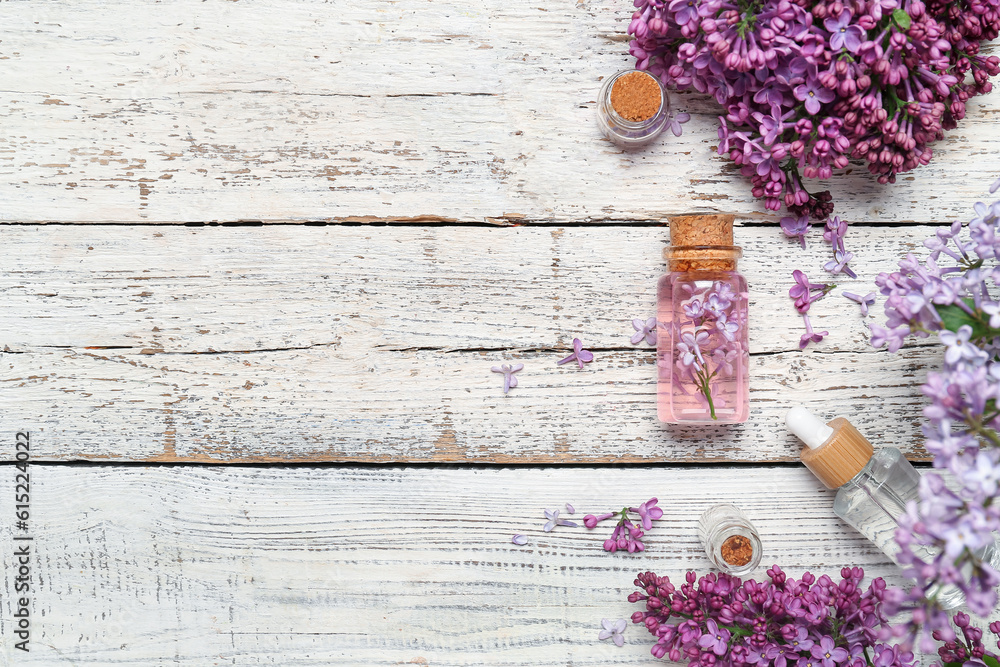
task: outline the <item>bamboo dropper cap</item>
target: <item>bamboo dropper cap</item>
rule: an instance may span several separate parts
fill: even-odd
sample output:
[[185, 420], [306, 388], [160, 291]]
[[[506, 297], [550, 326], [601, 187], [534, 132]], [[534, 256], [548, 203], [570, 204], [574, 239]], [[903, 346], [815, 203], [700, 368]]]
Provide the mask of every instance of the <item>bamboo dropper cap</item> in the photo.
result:
[[795, 406], [786, 414], [786, 426], [806, 444], [800, 454], [801, 460], [812, 473], [829, 489], [837, 489], [855, 477], [865, 466], [873, 455], [873, 446], [855, 427], [841, 416], [825, 424], [802, 406]]

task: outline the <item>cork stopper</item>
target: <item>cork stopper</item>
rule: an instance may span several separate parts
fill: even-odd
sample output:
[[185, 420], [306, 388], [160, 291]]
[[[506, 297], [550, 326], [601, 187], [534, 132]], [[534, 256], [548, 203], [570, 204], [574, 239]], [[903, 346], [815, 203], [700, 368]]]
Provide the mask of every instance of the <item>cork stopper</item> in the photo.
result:
[[823, 443], [816, 448], [806, 447], [800, 452], [801, 460], [806, 466], [828, 489], [837, 489], [849, 481], [861, 471], [873, 455], [873, 446], [855, 427], [842, 417], [838, 417], [827, 423], [834, 433]]
[[709, 214], [705, 215], [684, 215], [671, 218], [670, 223], [670, 243], [674, 246], [733, 246], [733, 224], [736, 216], [730, 214]]
[[636, 123], [646, 121], [656, 115], [662, 105], [663, 95], [661, 86], [651, 75], [643, 71], [636, 70], [617, 77], [612, 86], [610, 97], [611, 106], [620, 117], [627, 121]]
[[733, 227], [735, 216], [730, 214], [707, 214], [675, 216], [670, 221], [670, 245], [664, 251], [664, 256], [667, 260], [669, 270], [678, 272], [706, 270], [735, 271], [738, 259], [743, 254], [739, 247], [734, 246]]

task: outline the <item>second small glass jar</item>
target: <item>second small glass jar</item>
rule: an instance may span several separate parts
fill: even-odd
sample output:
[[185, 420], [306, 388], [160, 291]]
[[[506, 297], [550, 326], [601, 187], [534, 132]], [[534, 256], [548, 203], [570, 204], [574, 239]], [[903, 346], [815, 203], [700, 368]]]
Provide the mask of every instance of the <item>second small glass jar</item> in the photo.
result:
[[[603, 134], [614, 143], [625, 148], [639, 147], [648, 143], [657, 137], [670, 122], [670, 109], [669, 100], [665, 89], [658, 78], [640, 70], [623, 70], [606, 79], [600, 91], [597, 102], [599, 126]], [[615, 83], [622, 79], [622, 98], [627, 102], [631, 96], [648, 106], [648, 110], [638, 113], [636, 121], [623, 117], [617, 110], [612, 98], [615, 93]], [[657, 108], [655, 100], [658, 92], [659, 98]], [[644, 118], [647, 113], [652, 114]]]
[[755, 528], [740, 509], [733, 504], [718, 504], [707, 509], [700, 517], [698, 528], [701, 541], [712, 564], [721, 571], [736, 576], [742, 576], [754, 570], [761, 560], [762, 550], [760, 538]]

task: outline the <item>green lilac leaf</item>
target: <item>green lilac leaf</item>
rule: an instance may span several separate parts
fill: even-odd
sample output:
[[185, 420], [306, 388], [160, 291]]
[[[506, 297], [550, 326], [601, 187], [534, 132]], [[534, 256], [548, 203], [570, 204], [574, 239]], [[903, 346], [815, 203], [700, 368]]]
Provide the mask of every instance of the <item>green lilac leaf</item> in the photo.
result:
[[903, 30], [908, 30], [911, 25], [911, 19], [904, 9], [898, 8], [893, 11], [892, 16], [893, 21]]
[[[967, 325], [973, 329], [971, 339], [975, 340], [990, 339], [1000, 334], [1000, 330], [994, 329], [981, 317], [977, 318], [971, 315], [957, 305], [948, 305], [944, 306], [936, 306], [936, 310], [941, 319], [943, 328], [956, 333], [961, 326]], [[962, 299], [970, 309], [976, 308], [972, 299]]]
[[995, 657], [987, 655], [983, 655], [982, 660], [990, 667], [1000, 667], [1000, 662]]
[[962, 667], [963, 663], [961, 662], [955, 661], [957, 662], [947, 662], [943, 663], [943, 667]]

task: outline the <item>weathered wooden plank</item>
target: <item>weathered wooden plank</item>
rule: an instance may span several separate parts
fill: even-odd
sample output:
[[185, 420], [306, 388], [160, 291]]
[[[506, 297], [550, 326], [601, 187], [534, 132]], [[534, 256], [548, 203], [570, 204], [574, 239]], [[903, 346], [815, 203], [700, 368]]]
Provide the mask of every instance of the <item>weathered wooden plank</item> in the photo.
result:
[[[624, 1], [546, 3], [495, 1], [473, 7], [461, 2], [382, 1], [364, 4], [276, 0], [234, 3], [185, 1], [172, 3], [85, 1], [5, 4], [3, 122], [0, 136], [0, 221], [129, 221], [431, 219], [466, 221], [656, 219], [664, 213], [725, 209], [759, 217], [765, 212], [727, 161], [714, 154], [716, 106], [697, 96], [681, 95], [677, 105], [695, 113], [682, 138], [669, 137], [642, 152], [626, 155], [598, 136], [594, 102], [602, 77], [630, 64], [624, 32], [633, 7]], [[1000, 95], [994, 93], [972, 103], [966, 121], [937, 146], [935, 160], [891, 188], [880, 187], [861, 169], [836, 181], [833, 192], [848, 218], [884, 221], [942, 219], [977, 198], [998, 171], [994, 121]]]
[[[382, 228], [273, 226], [231, 228], [21, 226], [0, 228], [0, 293], [6, 312], [0, 324], [0, 347], [22, 352], [38, 346], [114, 347], [175, 353], [195, 353], [324, 347], [356, 353], [392, 349], [564, 349], [576, 336], [595, 348], [630, 348], [631, 320], [655, 315], [656, 281], [667, 269], [661, 253], [669, 235], [667, 227], [484, 228], [480, 227]], [[787, 294], [793, 269], [804, 268], [817, 282], [834, 279], [820, 267], [831, 255], [817, 228], [806, 252], [771, 226], [739, 228], [736, 235], [745, 252], [739, 266], [750, 285], [753, 354], [796, 350], [804, 327]], [[847, 236], [859, 280], [840, 281], [843, 288], [863, 293], [873, 290], [876, 273], [893, 270], [906, 252], [926, 252], [921, 244], [933, 229], [911, 226], [896, 228], [856, 227]], [[832, 333], [817, 349], [868, 351], [867, 330], [856, 303], [842, 297], [839, 290], [811, 309], [815, 325]]]
[[[414, 469], [135, 467], [32, 467], [30, 530], [17, 532], [7, 520], [0, 529], [0, 549], [13, 554], [12, 534], [33, 536], [31, 653], [13, 649], [11, 569], [5, 569], [0, 625], [0, 663], [15, 665], [216, 665], [239, 664], [328, 665], [552, 665], [655, 664], [646, 630], [630, 626], [622, 650], [597, 640], [601, 617], [627, 618], [636, 607], [625, 600], [636, 572], [652, 570], [678, 578], [689, 568], [706, 573], [709, 564], [697, 540], [696, 521], [702, 509], [717, 502], [738, 502], [760, 532], [766, 553], [758, 577], [775, 561], [796, 577], [805, 569], [835, 576], [843, 565], [862, 565], [868, 574], [901, 584], [897, 570], [863, 538], [833, 515], [832, 498], [804, 468], [615, 470], [611, 468], [470, 470]], [[640, 502], [655, 494], [667, 513], [648, 535], [646, 553], [609, 555], [600, 548], [607, 531], [564, 528], [542, 533], [542, 510], [574, 502], [578, 515]], [[14, 469], [6, 465], [0, 478], [0, 515], [13, 517]], [[524, 548], [509, 543], [515, 531], [530, 536]]]
[[[915, 458], [923, 457], [918, 426], [923, 402], [917, 387], [940, 359], [936, 348], [916, 348], [896, 357], [871, 350], [857, 304], [835, 295], [813, 306], [814, 323], [832, 336], [803, 353], [797, 347], [802, 324], [785, 292], [792, 267], [822, 262], [822, 242], [803, 252], [772, 228], [743, 227], [744, 266], [751, 285], [752, 417], [745, 427], [707, 429], [665, 428], [655, 420], [655, 368], [652, 348], [630, 346], [631, 318], [651, 315], [665, 229], [659, 228], [210, 228], [59, 227], [4, 227], [6, 254], [0, 262], [0, 291], [7, 309], [0, 327], [0, 400], [6, 406], [0, 424], [39, 432], [39, 457], [62, 460], [333, 461], [782, 461], [795, 459], [799, 447], [785, 434], [781, 419], [788, 406], [804, 401], [825, 414], [851, 416], [880, 438], [887, 409], [903, 426], [883, 436]], [[858, 228], [850, 237], [859, 255], [857, 291], [866, 291], [875, 272], [920, 243], [926, 228]], [[555, 366], [576, 335], [598, 353], [586, 370]], [[509, 360], [526, 363], [518, 388], [505, 398], [491, 366]]]
[[[828, 417], [847, 415], [876, 442], [897, 446], [915, 458], [923, 457], [919, 424], [924, 400], [917, 390], [927, 367], [938, 362], [939, 353], [928, 348], [908, 349], [894, 356], [881, 352], [755, 354], [751, 359], [751, 417], [746, 424], [728, 427], [666, 427], [656, 420], [655, 358], [652, 350], [601, 351], [585, 370], [555, 364], [562, 352], [520, 352], [367, 351], [318, 347], [313, 349], [251, 353], [140, 355], [133, 351], [40, 350], [2, 356], [0, 430], [28, 429], [36, 433], [36, 456], [45, 460], [200, 461], [221, 463], [314, 461], [540, 463], [544, 462], [777, 461], [797, 460], [799, 444], [784, 428], [784, 413], [799, 402]], [[509, 360], [525, 364], [517, 388], [505, 396], [491, 366]]]

